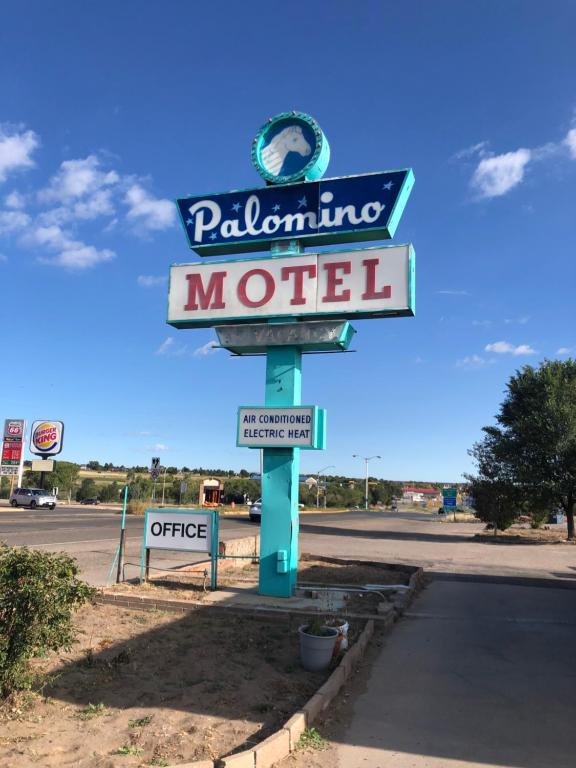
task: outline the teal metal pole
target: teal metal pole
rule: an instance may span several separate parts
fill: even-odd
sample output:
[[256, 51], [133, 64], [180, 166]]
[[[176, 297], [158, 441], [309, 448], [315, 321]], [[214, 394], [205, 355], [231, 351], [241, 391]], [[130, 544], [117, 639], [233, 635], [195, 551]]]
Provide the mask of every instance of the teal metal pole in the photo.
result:
[[116, 583], [120, 583], [122, 579], [122, 574], [124, 565], [125, 543], [126, 514], [127, 508], [128, 485], [126, 485], [124, 491], [123, 508], [122, 512], [121, 529], [118, 553], [118, 565]]
[[[260, 544], [259, 593], [263, 595], [289, 597], [293, 595], [297, 581], [299, 520], [298, 515], [299, 468], [299, 448], [264, 448], [263, 452], [262, 485], [262, 506]], [[302, 353], [300, 348], [292, 346], [267, 348], [265, 405], [279, 407], [301, 405], [301, 367]], [[272, 245], [272, 254], [281, 250], [282, 254], [301, 253], [302, 249], [298, 241]]]

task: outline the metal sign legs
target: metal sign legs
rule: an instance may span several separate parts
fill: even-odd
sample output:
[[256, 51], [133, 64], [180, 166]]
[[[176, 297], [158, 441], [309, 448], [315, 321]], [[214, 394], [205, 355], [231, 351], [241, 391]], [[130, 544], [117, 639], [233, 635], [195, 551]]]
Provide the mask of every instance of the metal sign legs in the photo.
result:
[[[298, 559], [298, 537], [299, 448], [264, 448], [263, 453], [261, 534], [260, 549], [259, 593], [265, 595], [289, 597], [293, 594], [297, 579]], [[301, 404], [301, 350], [297, 347], [268, 348], [267, 356], [265, 406], [289, 406]]]

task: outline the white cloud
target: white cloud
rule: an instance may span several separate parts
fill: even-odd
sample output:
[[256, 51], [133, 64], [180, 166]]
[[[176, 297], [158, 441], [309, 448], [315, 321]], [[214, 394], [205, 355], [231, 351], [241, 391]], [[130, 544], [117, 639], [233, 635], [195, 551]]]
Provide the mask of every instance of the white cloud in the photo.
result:
[[479, 369], [484, 367], [494, 362], [493, 360], [484, 358], [476, 354], [472, 354], [474, 355], [464, 357], [456, 362], [456, 367], [470, 370]]
[[54, 257], [40, 257], [39, 261], [46, 264], [76, 270], [81, 270], [90, 268], [100, 263], [110, 261], [115, 257], [115, 253], [108, 249], [99, 250], [95, 247], [73, 239], [67, 232], [57, 225], [50, 226], [38, 226], [29, 239], [52, 250], [59, 251]]
[[515, 356], [528, 355], [536, 354], [536, 351], [531, 346], [524, 344], [516, 346], [506, 341], [499, 341], [485, 346], [485, 351], [500, 354], [511, 354]]
[[563, 142], [568, 149], [571, 158], [576, 160], [576, 128], [571, 128], [568, 132]]
[[100, 216], [112, 216], [115, 212], [115, 208], [113, 203], [111, 190], [107, 189], [103, 189], [97, 191], [85, 200], [82, 200], [75, 203], [73, 210], [75, 217], [79, 219], [88, 220], [94, 219]]
[[176, 211], [174, 203], [169, 200], [155, 198], [143, 189], [143, 187], [136, 183], [131, 185], [126, 194], [124, 201], [129, 209], [127, 215], [129, 219], [136, 221], [148, 230], [162, 230], [171, 227], [175, 221]]
[[522, 182], [526, 166], [530, 162], [532, 154], [530, 150], [522, 148], [515, 151], [482, 159], [474, 172], [471, 183], [480, 193], [481, 197], [488, 198], [502, 196]]
[[25, 131], [21, 129], [11, 127], [5, 124], [0, 124], [0, 182], [4, 182], [10, 173], [20, 170], [33, 167], [34, 163], [32, 156], [39, 145], [39, 140], [36, 134], [32, 130]]
[[493, 321], [489, 320], [473, 320], [472, 323], [473, 326], [482, 327], [490, 327], [493, 323]]
[[437, 290], [436, 293], [439, 294], [459, 296], [468, 296], [469, 292], [465, 290], [460, 290], [446, 289], [444, 290]]
[[167, 337], [165, 340], [155, 352], [156, 355], [167, 355], [172, 354], [175, 346], [175, 340], [171, 337]]
[[193, 351], [193, 357], [203, 357], [214, 354], [219, 351], [220, 348], [216, 346], [216, 342], [211, 341], [198, 348]]
[[63, 161], [58, 172], [51, 179], [49, 187], [39, 193], [40, 200], [46, 202], [55, 201], [65, 203], [92, 195], [104, 188], [118, 183], [120, 179], [119, 175], [114, 171], [102, 171], [100, 160], [94, 155], [90, 155], [85, 158]]
[[557, 350], [556, 354], [561, 355], [570, 355], [572, 352], [572, 348], [568, 347], [561, 347]]
[[25, 199], [23, 195], [17, 191], [13, 191], [5, 197], [5, 204], [7, 208], [14, 209], [22, 209], [25, 204]]
[[521, 316], [517, 318], [506, 318], [504, 321], [505, 324], [515, 324], [524, 325], [528, 323], [530, 319], [530, 316], [526, 315], [525, 316]]
[[144, 450], [151, 452], [159, 452], [168, 451], [169, 449], [170, 448], [166, 445], [162, 443], [156, 443], [152, 445], [145, 446]]
[[469, 157], [478, 156], [482, 157], [486, 155], [488, 145], [488, 141], [483, 141], [475, 144], [459, 151], [454, 154], [451, 159], [454, 160], [461, 160], [469, 158]]
[[20, 231], [30, 224], [30, 218], [27, 214], [20, 211], [0, 211], [0, 235], [4, 235]]
[[39, 192], [38, 197], [41, 203], [60, 203], [56, 207], [45, 211], [39, 216], [43, 224], [55, 223], [60, 224], [76, 220], [92, 220], [101, 216], [113, 216], [115, 212], [113, 194], [121, 180], [117, 172], [113, 170], [109, 171], [102, 170], [100, 160], [93, 154], [85, 158], [63, 161], [59, 170], [52, 178], [48, 187]]
[[148, 288], [155, 287], [163, 285], [167, 282], [167, 276], [161, 276], [139, 275], [137, 278], [137, 284], [141, 287]]
[[75, 270], [81, 270], [93, 267], [100, 263], [106, 262], [115, 258], [115, 253], [108, 249], [102, 249], [100, 250], [93, 246], [85, 244], [79, 241], [71, 241], [58, 255], [53, 258], [47, 258], [41, 257], [39, 260], [43, 263]]

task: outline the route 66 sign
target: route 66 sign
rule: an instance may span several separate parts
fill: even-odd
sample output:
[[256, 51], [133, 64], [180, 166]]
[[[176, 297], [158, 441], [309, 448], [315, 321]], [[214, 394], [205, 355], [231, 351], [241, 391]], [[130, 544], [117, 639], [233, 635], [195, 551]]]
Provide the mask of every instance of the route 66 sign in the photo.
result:
[[160, 457], [154, 457], [151, 459], [150, 474], [153, 480], [157, 480], [160, 474]]

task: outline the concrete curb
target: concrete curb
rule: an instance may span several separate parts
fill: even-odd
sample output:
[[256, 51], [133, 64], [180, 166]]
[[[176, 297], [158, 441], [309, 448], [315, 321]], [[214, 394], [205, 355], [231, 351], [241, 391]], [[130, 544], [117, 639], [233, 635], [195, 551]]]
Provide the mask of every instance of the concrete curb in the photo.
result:
[[[254, 748], [215, 761], [214, 768], [270, 768], [290, 755], [296, 748], [300, 737], [331, 704], [365, 653], [374, 631], [374, 622], [371, 618], [366, 624], [355, 644], [347, 651], [340, 663], [333, 671], [328, 679], [306, 704], [287, 721], [284, 726]], [[188, 766], [176, 766], [173, 768], [188, 768]]]
[[[376, 620], [387, 629], [395, 623], [424, 585], [424, 570], [416, 567], [410, 577], [408, 589], [395, 599], [394, 608], [384, 617], [375, 616], [368, 619], [357, 640], [346, 653], [326, 681], [301, 709], [294, 714], [280, 729], [251, 749], [214, 760], [206, 760], [173, 765], [172, 768], [272, 768], [275, 764], [289, 756], [296, 748], [301, 736], [332, 703], [365, 654], [374, 632]], [[96, 602], [143, 610], [162, 610], [185, 612], [203, 607], [213, 609], [218, 607], [199, 603], [186, 604], [175, 600], [157, 600], [153, 598], [101, 593]], [[282, 612], [288, 616], [302, 613], [309, 615], [309, 611]], [[252, 608], [248, 609], [252, 615], [260, 613]], [[222, 611], [230, 612], [230, 608], [219, 607]]]

